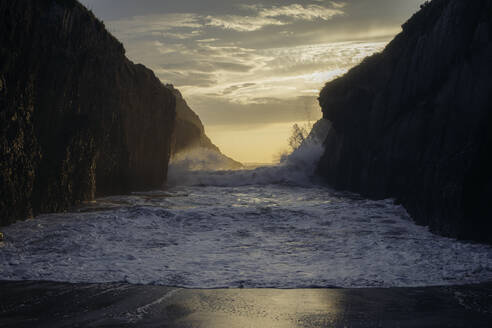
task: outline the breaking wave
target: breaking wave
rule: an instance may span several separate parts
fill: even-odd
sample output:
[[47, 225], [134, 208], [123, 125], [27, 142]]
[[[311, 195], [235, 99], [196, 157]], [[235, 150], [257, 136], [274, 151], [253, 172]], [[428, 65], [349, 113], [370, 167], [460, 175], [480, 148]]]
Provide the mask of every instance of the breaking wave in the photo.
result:
[[253, 185], [279, 184], [308, 185], [316, 181], [315, 172], [318, 161], [323, 153], [323, 149], [322, 145], [316, 142], [307, 142], [284, 159], [280, 163], [272, 165], [258, 167], [253, 169], [225, 170], [221, 161], [214, 161], [214, 157], [207, 157], [208, 153], [197, 152], [188, 154], [183, 160], [171, 163], [168, 176], [168, 184], [171, 186], [228, 186], [226, 187]]
[[169, 179], [174, 186], [164, 190], [103, 198], [86, 204], [70, 213], [48, 214], [4, 228], [5, 241], [0, 244], [0, 280], [41, 280], [71, 282], [119, 282], [201, 288], [240, 287], [304, 288], [313, 287], [402, 287], [478, 283], [492, 280], [492, 246], [472, 244], [434, 235], [425, 227], [415, 225], [403, 207], [394, 204], [393, 200], [373, 201], [356, 195], [337, 192], [316, 184], [315, 169], [324, 149], [313, 137], [309, 139], [279, 164], [252, 169], [230, 170], [226, 158], [205, 150], [192, 151], [175, 157], [169, 171]]
[[403, 208], [390, 201], [371, 201], [352, 195], [336, 193], [321, 186], [251, 185], [230, 187], [177, 187], [164, 191], [111, 197], [98, 200], [72, 213], [48, 214], [35, 219], [17, 223], [4, 229], [6, 238], [0, 249], [0, 280], [42, 280], [81, 283], [127, 282], [133, 284], [152, 284], [196, 288], [243, 287], [302, 288], [313, 287], [401, 287], [474, 283], [492, 280], [492, 246], [466, 243], [434, 235], [426, 228], [414, 225]]

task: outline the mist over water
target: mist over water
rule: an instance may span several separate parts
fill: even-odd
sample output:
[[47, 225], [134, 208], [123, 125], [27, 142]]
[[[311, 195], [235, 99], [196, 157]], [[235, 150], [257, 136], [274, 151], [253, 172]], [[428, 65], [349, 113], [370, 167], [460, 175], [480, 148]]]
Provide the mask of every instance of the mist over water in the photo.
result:
[[7, 239], [0, 248], [0, 279], [14, 280], [25, 279], [76, 282], [121, 282], [203, 288], [232, 287], [274, 287], [283, 288], [320, 287], [382, 287], [444, 285], [482, 282], [492, 280], [492, 246], [461, 242], [431, 234], [426, 227], [416, 226], [403, 208], [390, 201], [370, 201], [353, 194], [336, 192], [319, 184], [314, 173], [323, 149], [320, 144], [308, 142], [277, 165], [232, 171], [218, 170], [207, 152], [200, 151], [183, 155], [172, 163], [169, 172], [170, 186], [167, 190], [104, 198], [84, 205], [70, 213], [43, 215], [33, 220], [17, 223], [5, 229]]
[[205, 149], [193, 149], [178, 155], [171, 161], [168, 176], [168, 185], [173, 186], [226, 186], [230, 187], [237, 186], [277, 184], [311, 185], [319, 180], [315, 175], [316, 166], [324, 151], [323, 142], [332, 123], [322, 119], [315, 124], [311, 132], [300, 145], [289, 154], [281, 157], [279, 163], [272, 165], [262, 165], [252, 168], [244, 167], [240, 169], [229, 169], [229, 163], [215, 152]]
[[[220, 186], [227, 187], [256, 185], [279, 184], [311, 185], [316, 179], [314, 174], [317, 162], [323, 151], [322, 145], [315, 143], [309, 143], [294, 152], [280, 163], [269, 166], [263, 166], [251, 169], [246, 168], [239, 170], [223, 170], [222, 162], [215, 162], [216, 158], [208, 156], [208, 152], [199, 151], [184, 155], [187, 160], [180, 160], [170, 164], [168, 177], [169, 185], [174, 186]], [[190, 155], [198, 155], [195, 157], [190, 157]]]

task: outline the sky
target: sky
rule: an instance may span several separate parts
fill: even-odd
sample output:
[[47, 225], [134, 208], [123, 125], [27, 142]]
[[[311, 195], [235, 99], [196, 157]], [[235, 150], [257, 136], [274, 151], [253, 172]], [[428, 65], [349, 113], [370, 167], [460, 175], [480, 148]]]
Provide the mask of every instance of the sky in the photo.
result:
[[171, 83], [181, 91], [190, 106], [200, 117], [210, 138], [226, 154], [242, 162], [268, 163], [276, 161], [279, 153], [288, 149], [288, 139], [293, 123], [304, 125], [313, 123], [322, 116], [317, 99], [320, 90], [325, 83], [341, 75], [369, 55], [380, 51], [401, 30], [401, 26], [425, 0], [240, 0], [82, 0], [105, 24], [109, 31], [123, 43], [129, 58], [152, 69], [163, 83]]

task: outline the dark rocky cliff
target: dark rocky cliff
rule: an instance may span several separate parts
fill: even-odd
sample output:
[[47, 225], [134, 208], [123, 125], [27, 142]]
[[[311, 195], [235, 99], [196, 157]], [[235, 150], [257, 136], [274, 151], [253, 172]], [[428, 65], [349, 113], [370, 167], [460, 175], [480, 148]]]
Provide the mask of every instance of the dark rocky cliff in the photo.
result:
[[[214, 154], [214, 163], [210, 163], [210, 168], [217, 164], [221, 164], [216, 169], [238, 169], [242, 167], [242, 164], [224, 155], [220, 150], [210, 139], [205, 133], [205, 129], [199, 117], [188, 105], [181, 93], [171, 85], [167, 85], [173, 92], [176, 98], [176, 117], [175, 132], [173, 140], [172, 152], [172, 156], [175, 157], [182, 153], [198, 149], [204, 150]], [[194, 155], [199, 155], [195, 153]]]
[[175, 98], [172, 91], [162, 85], [152, 72], [141, 65], [135, 65], [126, 58], [123, 46], [105, 30], [104, 25], [75, 0], [17, 0], [0, 1], [0, 224], [5, 224], [42, 212], [60, 211], [79, 202], [101, 195], [126, 192], [132, 190], [159, 188], [165, 183], [175, 116]]
[[492, 0], [434, 0], [426, 5], [403, 26], [403, 31], [379, 54], [372, 56], [340, 78], [327, 84], [319, 96], [324, 116], [334, 124], [325, 142], [326, 151], [319, 164], [319, 172], [336, 188], [354, 191], [375, 198], [394, 197], [405, 206], [417, 223], [430, 226], [433, 231], [453, 237], [492, 242], [492, 208], [489, 203], [492, 189]]

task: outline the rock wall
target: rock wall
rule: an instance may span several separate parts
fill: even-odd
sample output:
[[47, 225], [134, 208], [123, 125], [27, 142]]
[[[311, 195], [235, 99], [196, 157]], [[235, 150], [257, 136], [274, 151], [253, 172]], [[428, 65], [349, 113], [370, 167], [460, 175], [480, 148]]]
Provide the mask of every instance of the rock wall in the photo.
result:
[[[192, 156], [202, 156], [204, 151], [207, 153], [206, 157], [213, 161], [206, 166], [211, 169], [216, 165], [218, 165], [217, 169], [238, 169], [242, 167], [242, 164], [224, 155], [220, 150], [210, 139], [205, 133], [205, 129], [199, 117], [188, 105], [181, 93], [171, 85], [167, 85], [173, 92], [176, 98], [176, 125], [172, 150], [172, 157], [182, 159], [184, 153], [193, 151]], [[196, 152], [197, 148], [201, 151]], [[190, 156], [184, 156], [187, 158]]]
[[325, 142], [326, 151], [319, 164], [318, 172], [334, 187], [359, 193], [374, 198], [394, 197], [405, 206], [417, 223], [430, 226], [433, 231], [449, 236], [480, 241], [492, 242], [492, 208], [489, 204], [492, 188], [492, 0], [435, 0], [428, 3], [403, 26], [403, 31], [380, 53], [368, 58], [344, 76], [328, 83], [322, 91], [319, 98], [324, 117], [334, 123]]
[[165, 182], [175, 118], [175, 98], [172, 91], [162, 85], [152, 72], [141, 65], [135, 65], [126, 58], [123, 46], [106, 31], [103, 23], [76, 1], [60, 0], [17, 0], [0, 2], [0, 159], [0, 224], [6, 224], [43, 212], [61, 211], [81, 201], [92, 199], [96, 195], [103, 195], [161, 187]]

